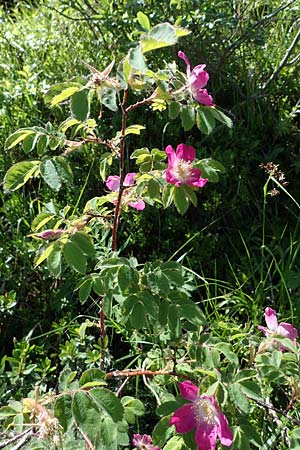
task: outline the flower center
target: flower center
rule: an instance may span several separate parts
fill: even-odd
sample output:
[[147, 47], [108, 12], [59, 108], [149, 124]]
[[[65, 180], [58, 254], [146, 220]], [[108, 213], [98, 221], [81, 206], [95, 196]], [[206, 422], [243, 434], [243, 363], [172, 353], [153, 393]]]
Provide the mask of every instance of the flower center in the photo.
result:
[[178, 159], [180, 160], [177, 160], [176, 164], [172, 171], [174, 176], [178, 181], [184, 182], [190, 179], [191, 177], [192, 166], [191, 162], [186, 161], [182, 159]]
[[216, 410], [213, 405], [209, 399], [203, 399], [199, 398], [195, 403], [195, 416], [197, 421], [201, 423], [203, 423], [203, 422], [207, 424], [214, 425], [218, 424], [218, 415]]

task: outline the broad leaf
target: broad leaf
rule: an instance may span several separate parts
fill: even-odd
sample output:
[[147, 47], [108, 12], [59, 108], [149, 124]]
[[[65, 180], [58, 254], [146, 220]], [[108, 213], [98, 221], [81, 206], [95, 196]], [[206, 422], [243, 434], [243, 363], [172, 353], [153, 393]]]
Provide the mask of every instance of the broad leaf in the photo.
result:
[[173, 45], [177, 42], [177, 35], [175, 27], [167, 23], [163, 23], [155, 26], [146, 34], [141, 37], [141, 44], [142, 52], [145, 53], [149, 51], [168, 46]]
[[71, 98], [71, 112], [73, 117], [78, 120], [82, 122], [84, 122], [88, 119], [90, 110], [89, 89], [81, 89], [73, 94]]
[[17, 163], [10, 167], [6, 174], [4, 178], [4, 190], [5, 192], [17, 190], [22, 186], [33, 176], [38, 174], [38, 168], [40, 164], [40, 161], [23, 161]]
[[66, 260], [67, 264], [80, 273], [84, 274], [86, 270], [87, 261], [85, 256], [83, 254], [81, 249], [73, 242], [68, 241], [64, 246], [63, 249], [64, 256]]

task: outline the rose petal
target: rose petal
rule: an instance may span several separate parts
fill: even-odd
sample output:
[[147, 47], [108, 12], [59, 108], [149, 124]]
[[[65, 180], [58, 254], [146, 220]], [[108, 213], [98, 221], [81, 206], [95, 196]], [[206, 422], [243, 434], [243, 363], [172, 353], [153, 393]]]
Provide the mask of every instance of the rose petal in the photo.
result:
[[194, 68], [193, 69], [190, 75], [189, 80], [191, 86], [195, 89], [201, 89], [206, 86], [207, 83], [209, 79], [209, 74], [203, 69], [207, 66], [205, 65], [199, 65]]
[[199, 450], [215, 450], [216, 444], [217, 431], [215, 425], [209, 424], [203, 422], [198, 425], [198, 426], [196, 430], [195, 439], [196, 442]]
[[113, 175], [109, 176], [106, 182], [106, 184], [107, 188], [114, 192], [119, 190], [120, 182], [120, 177], [116, 175]]
[[180, 382], [178, 384], [179, 390], [182, 397], [185, 399], [193, 402], [194, 401], [197, 399], [199, 390], [197, 386], [192, 383], [191, 381], [187, 380], [188, 381]]
[[169, 422], [170, 425], [175, 425], [176, 431], [179, 433], [186, 433], [190, 431], [194, 428], [196, 427], [197, 423], [196, 419], [194, 415], [194, 405], [190, 403], [183, 406], [176, 410], [172, 416]]
[[143, 210], [145, 207], [145, 202], [141, 199], [140, 199], [136, 201], [131, 201], [128, 203], [129, 205], [137, 210]]
[[130, 186], [134, 185], [135, 181], [135, 179], [136, 173], [127, 173], [124, 180], [123, 185], [126, 186]]
[[268, 306], [265, 310], [265, 319], [268, 329], [273, 332], [276, 332], [278, 327], [277, 315], [275, 310], [269, 307]]
[[196, 154], [195, 149], [191, 146], [189, 146], [185, 144], [179, 144], [177, 147], [176, 151], [176, 155], [177, 159], [182, 159], [188, 162], [192, 162], [195, 158]]
[[292, 324], [286, 323], [282, 322], [284, 323], [280, 323], [277, 329], [277, 334], [281, 335], [288, 338], [292, 340], [294, 340], [297, 338], [298, 334], [297, 330], [293, 326]]
[[190, 63], [189, 59], [186, 55], [185, 53], [180, 50], [179, 52], [178, 50], [178, 58], [179, 56], [182, 60], [183, 59], [187, 66], [187, 72], [189, 76], [190, 72]]
[[197, 102], [202, 104], [206, 106], [214, 106], [213, 99], [211, 95], [209, 95], [206, 89], [194, 89], [192, 85], [192, 90], [193, 96]]
[[270, 331], [265, 327], [259, 325], [258, 328], [264, 335], [264, 336], [268, 336], [270, 333]]

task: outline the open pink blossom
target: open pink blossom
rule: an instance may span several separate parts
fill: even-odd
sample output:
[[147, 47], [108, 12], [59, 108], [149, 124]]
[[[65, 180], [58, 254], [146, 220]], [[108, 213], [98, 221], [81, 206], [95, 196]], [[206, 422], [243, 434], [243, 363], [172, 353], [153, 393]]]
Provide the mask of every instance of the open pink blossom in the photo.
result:
[[188, 86], [194, 98], [197, 102], [207, 106], [214, 106], [213, 99], [211, 95], [209, 95], [206, 89], [203, 89], [206, 85], [209, 79], [209, 74], [204, 70], [206, 66], [205, 64], [197, 65], [191, 71], [191, 67], [189, 59], [183, 51], [179, 51], [177, 56], [183, 59], [187, 66], [187, 70]]
[[145, 434], [143, 435], [138, 434], [134, 434], [134, 436], [132, 442], [136, 449], [139, 450], [160, 450], [160, 448], [152, 444], [152, 438], [149, 436]]
[[[130, 188], [134, 186], [136, 173], [127, 173], [127, 174], [122, 185], [128, 189], [124, 189], [123, 194], [124, 205], [128, 204], [132, 207], [138, 210], [143, 210], [145, 207], [145, 202], [141, 199], [135, 199]], [[107, 178], [106, 185], [112, 192], [118, 192], [120, 185], [120, 177], [116, 175], [112, 175]], [[116, 204], [116, 201], [112, 202]]]
[[194, 147], [183, 144], [179, 144], [175, 152], [171, 145], [167, 146], [165, 151], [168, 157], [168, 167], [165, 173], [166, 177], [166, 181], [176, 186], [180, 186], [183, 184], [202, 188], [207, 183], [208, 179], [201, 178], [201, 173], [200, 169], [193, 167], [193, 162], [195, 158], [196, 153]]
[[230, 446], [233, 441], [233, 435], [228, 425], [227, 417], [219, 410], [216, 400], [213, 396], [202, 395], [198, 396], [198, 387], [189, 381], [178, 383], [180, 392], [183, 398], [191, 402], [181, 407], [175, 411], [170, 420], [170, 425], [175, 425], [176, 431], [181, 434], [186, 433], [196, 428], [195, 440], [199, 450], [215, 450], [217, 435], [223, 446]]
[[[277, 315], [275, 310], [269, 307], [265, 308], [265, 321], [268, 327], [258, 326], [259, 330], [263, 332], [263, 334], [267, 337], [275, 335], [278, 335], [283, 337], [288, 338], [294, 343], [298, 335], [296, 328], [294, 328], [292, 324], [288, 323], [282, 322], [278, 324]], [[284, 348], [284, 346], [281, 347]]]

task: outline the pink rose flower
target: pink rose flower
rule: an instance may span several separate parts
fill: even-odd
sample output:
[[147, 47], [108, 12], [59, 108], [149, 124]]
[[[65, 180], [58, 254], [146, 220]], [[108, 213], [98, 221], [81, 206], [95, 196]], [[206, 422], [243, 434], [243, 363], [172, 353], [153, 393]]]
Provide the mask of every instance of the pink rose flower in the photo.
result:
[[[264, 327], [259, 325], [258, 329], [263, 332], [264, 336], [268, 337], [276, 335], [284, 337], [290, 339], [294, 344], [298, 336], [298, 333], [296, 329], [292, 324], [288, 323], [282, 322], [278, 324], [277, 315], [276, 311], [268, 306], [265, 310], [265, 321], [268, 327]], [[279, 349], [284, 350], [285, 348], [282, 344]], [[264, 346], [260, 346], [260, 351]]]
[[201, 172], [199, 168], [194, 168], [192, 162], [194, 161], [196, 153], [194, 147], [183, 144], [179, 144], [175, 152], [171, 145], [168, 145], [165, 151], [168, 157], [168, 167], [165, 173], [166, 177], [166, 181], [176, 186], [180, 186], [183, 184], [203, 188], [208, 181], [208, 179], [201, 178]]
[[[132, 207], [138, 210], [143, 210], [145, 207], [145, 202], [141, 199], [134, 199], [130, 187], [134, 186], [136, 173], [128, 173], [125, 177], [123, 184], [123, 186], [129, 188], [124, 190], [123, 195], [124, 205], [128, 204]], [[120, 177], [116, 175], [112, 175], [107, 178], [106, 185], [112, 192], [118, 192], [120, 185]], [[113, 202], [116, 203], [116, 201]]]
[[197, 102], [207, 106], [214, 106], [213, 100], [211, 95], [209, 95], [206, 89], [203, 89], [206, 85], [209, 79], [209, 74], [204, 70], [206, 66], [205, 64], [195, 66], [191, 72], [191, 67], [190, 62], [188, 58], [184, 52], [180, 51], [179, 50], [178, 55], [181, 59], [183, 59], [187, 66], [187, 70], [188, 86], [194, 98]]
[[205, 395], [198, 396], [198, 387], [189, 381], [178, 383], [180, 392], [183, 398], [191, 402], [177, 409], [172, 416], [169, 423], [171, 425], [175, 425], [176, 431], [181, 434], [186, 433], [196, 428], [195, 439], [198, 450], [215, 450], [217, 435], [223, 446], [230, 446], [233, 441], [233, 435], [228, 425], [227, 417], [219, 410], [217, 403], [214, 397]]

